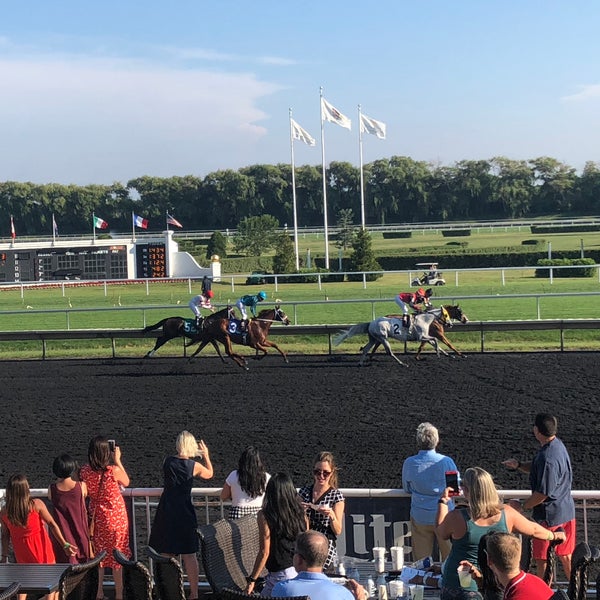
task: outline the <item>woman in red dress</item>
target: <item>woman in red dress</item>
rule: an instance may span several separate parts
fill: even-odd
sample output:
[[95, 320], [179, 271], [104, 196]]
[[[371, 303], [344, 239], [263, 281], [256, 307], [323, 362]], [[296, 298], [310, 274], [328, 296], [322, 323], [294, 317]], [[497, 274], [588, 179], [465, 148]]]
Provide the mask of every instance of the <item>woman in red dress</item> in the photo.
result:
[[[6, 505], [0, 512], [0, 519], [2, 523], [2, 562], [8, 562], [8, 544], [12, 542], [16, 563], [35, 563], [52, 564], [56, 563], [54, 551], [45, 525], [47, 525], [68, 556], [76, 554], [77, 548], [66, 541], [55, 521], [42, 500], [31, 497], [28, 481], [24, 475], [16, 474], [9, 478], [6, 489]], [[49, 599], [55, 597], [55, 592], [44, 597]]]
[[118, 445], [112, 450], [107, 439], [102, 436], [96, 436], [90, 442], [88, 450], [88, 463], [81, 468], [80, 479], [86, 484], [90, 501], [89, 510], [90, 519], [94, 519], [94, 549], [96, 553], [106, 550], [106, 557], [100, 564], [99, 585], [97, 595], [98, 600], [103, 599], [103, 584], [104, 568], [109, 566], [112, 570], [115, 586], [115, 600], [122, 600], [123, 594], [122, 567], [114, 559], [113, 550], [117, 549], [128, 558], [131, 556], [129, 545], [128, 517], [120, 486], [128, 487], [130, 479], [121, 462], [121, 451]]

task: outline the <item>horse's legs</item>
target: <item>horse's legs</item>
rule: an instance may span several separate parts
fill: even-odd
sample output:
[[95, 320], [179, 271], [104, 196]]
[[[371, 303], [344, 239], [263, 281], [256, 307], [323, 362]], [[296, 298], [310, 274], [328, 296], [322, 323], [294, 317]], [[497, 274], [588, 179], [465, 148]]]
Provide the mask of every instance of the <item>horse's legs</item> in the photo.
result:
[[226, 362], [224, 358], [216, 341], [214, 340], [206, 341], [202, 342], [189, 358], [188, 361], [191, 362], [194, 357], [201, 352], [202, 349], [208, 345], [208, 343], [211, 343], [222, 362], [224, 363]]
[[442, 334], [439, 338], [442, 342], [459, 356], [464, 357], [465, 355], [455, 348], [452, 344], [444, 334]]
[[287, 353], [282, 350], [276, 343], [266, 339], [260, 344], [256, 343], [255, 348], [263, 352], [263, 355], [259, 357], [257, 356], [258, 359], [264, 358], [267, 353], [266, 347], [270, 347], [275, 348], [282, 356], [287, 364], [289, 361], [287, 357]]
[[162, 337], [157, 338], [154, 348], [147, 353], [144, 357], [145, 358], [149, 358], [153, 356], [157, 350], [172, 338], [166, 336], [162, 336]]
[[386, 353], [399, 363], [399, 364], [403, 366], [408, 366], [400, 360], [393, 352], [390, 345], [388, 340], [384, 338], [384, 339], [381, 340], [381, 344], [384, 346]]
[[241, 355], [233, 352], [231, 340], [228, 334], [226, 334], [221, 341], [224, 344], [226, 353], [231, 359], [235, 361], [238, 365], [246, 370], [249, 370], [245, 360]]

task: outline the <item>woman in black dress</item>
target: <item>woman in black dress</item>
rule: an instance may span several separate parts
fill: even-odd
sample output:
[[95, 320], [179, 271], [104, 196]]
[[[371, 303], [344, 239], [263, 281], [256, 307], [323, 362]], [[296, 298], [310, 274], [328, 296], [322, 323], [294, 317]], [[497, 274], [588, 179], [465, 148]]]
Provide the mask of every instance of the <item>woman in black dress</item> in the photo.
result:
[[[191, 498], [194, 477], [209, 479], [213, 477], [213, 469], [207, 446], [202, 440], [198, 443], [192, 434], [187, 431], [182, 431], [176, 441], [177, 455], [166, 458], [163, 464], [164, 482], [163, 494], [160, 499], [149, 541], [149, 545], [157, 551], [168, 556], [181, 555], [190, 586], [190, 600], [196, 600], [198, 596], [198, 588], [199, 570], [196, 555], [199, 547], [197, 535], [197, 519]], [[194, 461], [195, 456], [203, 462]]]

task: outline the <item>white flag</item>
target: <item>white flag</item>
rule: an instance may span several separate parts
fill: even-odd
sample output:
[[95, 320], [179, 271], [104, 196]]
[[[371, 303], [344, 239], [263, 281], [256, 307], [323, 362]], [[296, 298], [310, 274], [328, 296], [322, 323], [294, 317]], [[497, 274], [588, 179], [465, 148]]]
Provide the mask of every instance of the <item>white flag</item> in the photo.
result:
[[360, 119], [360, 130], [363, 134], [364, 132], [375, 135], [378, 139], [386, 139], [386, 124], [361, 114]]
[[293, 139], [299, 140], [310, 146], [315, 146], [316, 143], [314, 138], [293, 119], [291, 119], [292, 135]]
[[351, 120], [340, 112], [323, 98], [321, 98], [323, 116], [324, 120], [335, 123], [341, 126], [350, 130], [351, 128]]

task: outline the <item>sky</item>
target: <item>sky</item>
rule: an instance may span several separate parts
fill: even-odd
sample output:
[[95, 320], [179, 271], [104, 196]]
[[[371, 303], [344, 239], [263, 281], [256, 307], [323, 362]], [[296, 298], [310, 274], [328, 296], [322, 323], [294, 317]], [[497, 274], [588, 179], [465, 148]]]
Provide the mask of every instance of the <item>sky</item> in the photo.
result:
[[[600, 35], [600, 3], [595, 0], [414, 1], [381, 0], [377, 2], [260, 0], [253, 1], [158, 0], [34, 0], [4, 1], [0, 26], [0, 180], [86, 185], [123, 183], [138, 177], [204, 176], [217, 170], [291, 162], [289, 114], [318, 141], [314, 147], [294, 141], [294, 164], [321, 165], [323, 148], [326, 163], [343, 160], [359, 166], [358, 104], [363, 114], [387, 124], [386, 140], [363, 134], [363, 162], [397, 155], [444, 165], [499, 156], [525, 160], [549, 155], [581, 171], [586, 161], [600, 161]], [[320, 119], [320, 88], [325, 99], [353, 122], [351, 131]]]

